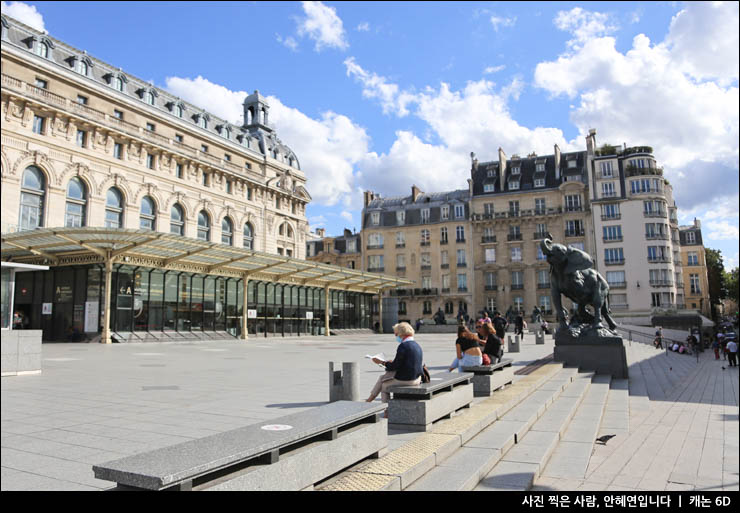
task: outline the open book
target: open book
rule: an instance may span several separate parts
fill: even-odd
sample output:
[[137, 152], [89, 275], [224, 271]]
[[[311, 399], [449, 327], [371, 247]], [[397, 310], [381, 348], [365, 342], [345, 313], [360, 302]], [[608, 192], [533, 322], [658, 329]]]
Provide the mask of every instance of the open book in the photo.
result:
[[[376, 359], [380, 360], [384, 362], [387, 362], [386, 356], [381, 351], [381, 353], [374, 355], [365, 355], [365, 358], [371, 359]], [[383, 365], [377, 364], [381, 367], [383, 367]]]

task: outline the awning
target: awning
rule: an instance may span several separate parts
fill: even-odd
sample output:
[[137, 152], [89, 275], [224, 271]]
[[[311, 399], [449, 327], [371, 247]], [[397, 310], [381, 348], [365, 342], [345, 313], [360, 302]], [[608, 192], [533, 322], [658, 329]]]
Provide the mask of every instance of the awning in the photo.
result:
[[2, 261], [57, 266], [112, 263], [188, 272], [259, 280], [368, 293], [377, 293], [384, 289], [409, 286], [414, 282], [405, 279], [271, 254], [165, 233], [142, 229], [137, 230], [90, 227], [75, 228], [45, 228], [2, 235], [0, 254]]

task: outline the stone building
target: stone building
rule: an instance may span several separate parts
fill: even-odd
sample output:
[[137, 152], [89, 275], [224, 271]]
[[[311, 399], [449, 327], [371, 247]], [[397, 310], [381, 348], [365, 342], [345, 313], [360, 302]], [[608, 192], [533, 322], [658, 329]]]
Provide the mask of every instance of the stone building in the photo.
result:
[[610, 284], [610, 306], [614, 317], [620, 322], [629, 322], [648, 325], [653, 314], [676, 313], [685, 309], [682, 266], [680, 255], [677, 210], [672, 194], [672, 187], [663, 177], [663, 169], [656, 164], [652, 148], [647, 146], [629, 147], [625, 144], [621, 147], [604, 145], [595, 152], [590, 178], [592, 182], [591, 199], [596, 240], [596, 258], [598, 269]]
[[[243, 102], [243, 123], [235, 124], [48, 35], [2, 15], [2, 149], [2, 260], [52, 264], [49, 271], [20, 273], [13, 298], [18, 309], [26, 310], [34, 329], [43, 329], [45, 339], [67, 339], [102, 332], [102, 340], [204, 338], [228, 335], [327, 333], [332, 317], [340, 311], [345, 326], [369, 327], [370, 297], [384, 281], [376, 276], [304, 262], [308, 229], [306, 206], [311, 199], [297, 154], [281, 141], [270, 122], [268, 101], [257, 90]], [[330, 291], [337, 289], [337, 304], [331, 302]]]
[[315, 261], [352, 269], [361, 269], [362, 263], [362, 254], [361, 235], [345, 229], [342, 236], [326, 237], [323, 227], [315, 230], [316, 240], [309, 240], [306, 244], [306, 259], [310, 261]]
[[[554, 319], [550, 287], [549, 266], [539, 244], [549, 233], [555, 242], [578, 248], [592, 255], [594, 246], [588, 187], [588, 172], [592, 156], [586, 151], [562, 153], [556, 144], [552, 155], [506, 156], [504, 149], [499, 148], [497, 161], [479, 162], [472, 153], [471, 183], [472, 193], [472, 229], [474, 243], [474, 297], [476, 308], [484, 308], [488, 311], [531, 313], [537, 307], [547, 319]], [[563, 307], [570, 309], [571, 303], [563, 297]]]
[[426, 194], [413, 185], [409, 196], [384, 198], [370, 191], [365, 191], [362, 215], [362, 260], [364, 269], [372, 273], [386, 273], [411, 281], [414, 285], [389, 291], [389, 295], [398, 299], [398, 319], [413, 321], [423, 318], [429, 321], [440, 308], [451, 323], [459, 312], [473, 314], [473, 260], [474, 242], [471, 236], [470, 215], [470, 192], [466, 189]]
[[677, 287], [683, 289], [685, 305], [687, 309], [696, 310], [707, 317], [711, 317], [711, 306], [709, 296], [708, 273], [706, 265], [706, 257], [704, 248], [700, 221], [694, 218], [694, 224], [685, 226], [679, 226], [680, 248], [680, 256], [683, 269], [683, 283], [678, 282]]

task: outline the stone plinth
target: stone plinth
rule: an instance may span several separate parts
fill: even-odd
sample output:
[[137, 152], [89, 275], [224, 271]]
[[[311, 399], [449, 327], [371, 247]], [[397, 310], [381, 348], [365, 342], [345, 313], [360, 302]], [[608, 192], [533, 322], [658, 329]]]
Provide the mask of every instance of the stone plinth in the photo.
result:
[[574, 337], [566, 329], [556, 332], [555, 339], [554, 356], [555, 362], [562, 362], [570, 366], [576, 366], [583, 371], [594, 371], [598, 374], [608, 374], [617, 379], [628, 379], [628, 371], [626, 355], [622, 337], [617, 336], [586, 336]]
[[33, 374], [37, 374], [41, 373], [42, 330], [3, 330], [1, 340], [1, 345], [2, 349], [1, 360], [2, 377]]

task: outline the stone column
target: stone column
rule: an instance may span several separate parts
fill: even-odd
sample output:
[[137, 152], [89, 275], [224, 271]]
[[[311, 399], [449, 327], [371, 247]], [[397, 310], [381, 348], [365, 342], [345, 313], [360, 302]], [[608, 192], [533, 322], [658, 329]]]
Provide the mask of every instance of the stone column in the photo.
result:
[[327, 284], [324, 289], [325, 293], [325, 330], [325, 334], [328, 338], [330, 335], [330, 310], [329, 312], [330, 304], [330, 296], [329, 287]]
[[111, 252], [108, 250], [105, 262], [105, 284], [103, 298], [104, 313], [103, 320], [103, 325], [101, 343], [109, 344], [112, 342], [111, 337], [110, 323], [111, 297], [112, 275], [112, 263]]
[[242, 339], [247, 341], [248, 337], [248, 321], [247, 323], [248, 315], [248, 276], [246, 273], [243, 277], [243, 303], [242, 330]]

